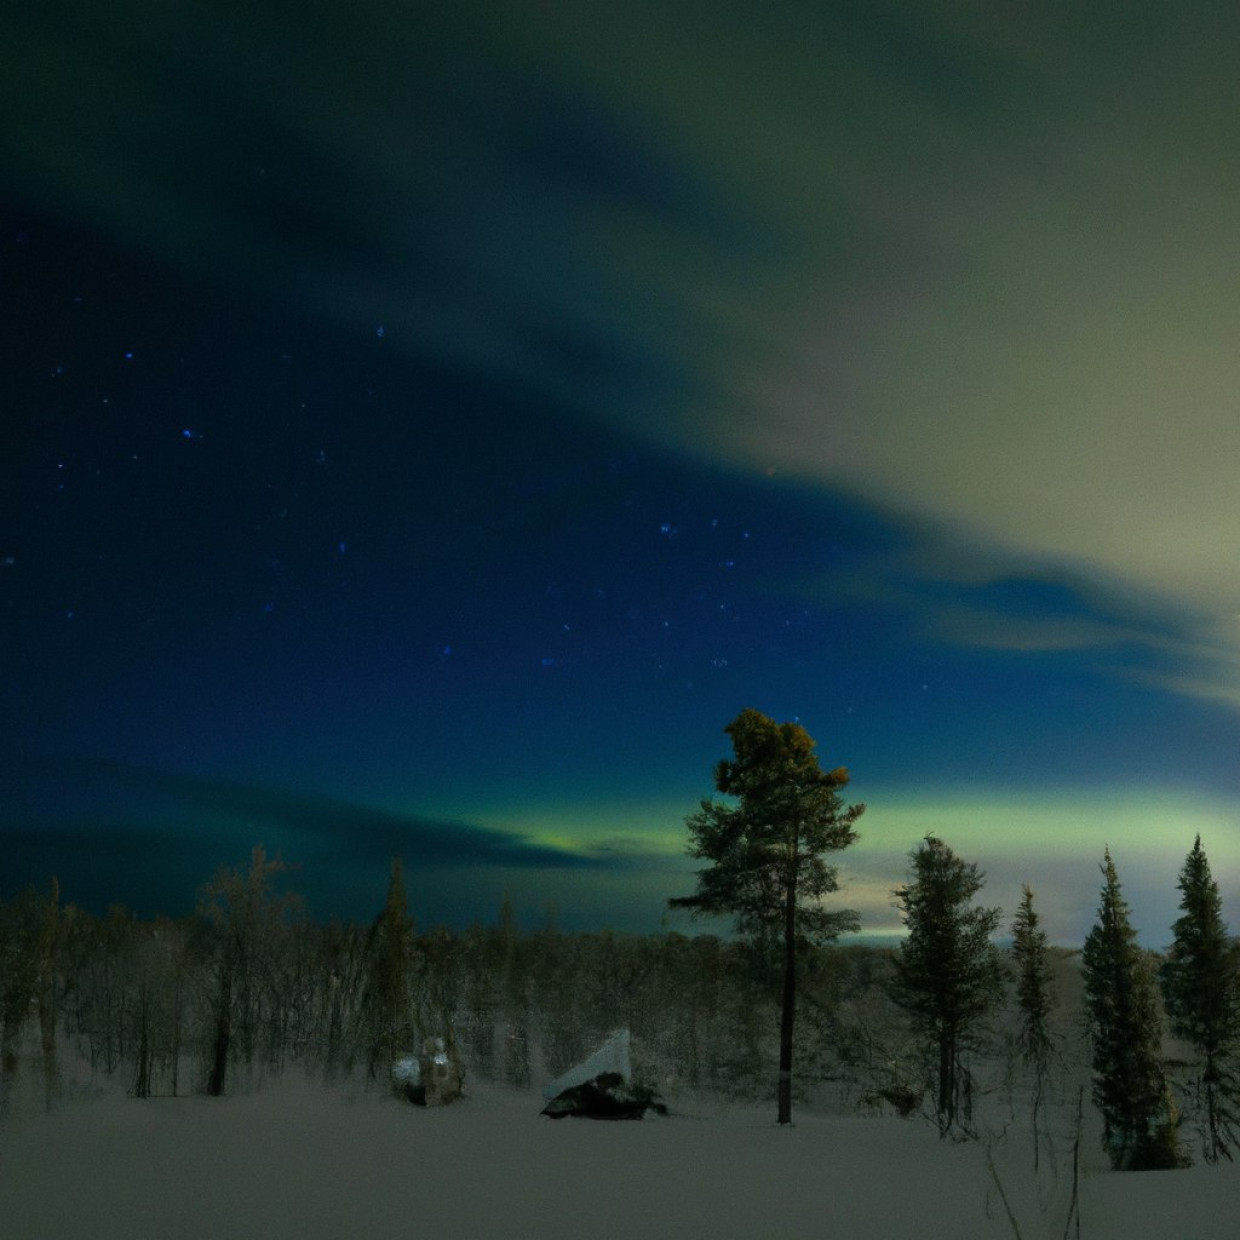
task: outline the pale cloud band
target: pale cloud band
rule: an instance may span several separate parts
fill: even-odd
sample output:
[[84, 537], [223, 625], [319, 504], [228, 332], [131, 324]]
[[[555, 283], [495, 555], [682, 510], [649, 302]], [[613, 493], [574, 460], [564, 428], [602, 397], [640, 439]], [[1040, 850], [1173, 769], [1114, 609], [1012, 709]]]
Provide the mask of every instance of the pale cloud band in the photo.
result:
[[385, 324], [391, 345], [521, 383], [564, 407], [744, 470], [776, 471], [845, 492], [923, 530], [927, 546], [971, 545], [970, 565], [924, 558], [922, 573], [1041, 574], [1105, 596], [1108, 618], [1035, 620], [944, 610], [935, 621], [942, 640], [1012, 651], [1138, 646], [1131, 675], [1163, 690], [1240, 705], [1240, 529], [1236, 500], [1240, 437], [1236, 212], [1240, 124], [1231, 59], [1239, 19], [1227, 8], [1191, 19], [1165, 6], [1051, 13], [966, 5], [931, 13], [924, 5], [806, 6], [549, 4], [538, 14], [478, 0], [401, 23], [379, 4], [237, 13], [152, 22], [145, 6], [77, 7], [72, 20], [27, 11], [8, 33], [17, 55], [0, 97], [13, 121], [0, 139], [10, 176], [60, 209], [199, 271], [245, 270], [260, 294], [371, 331]]
[[1079, 947], [1096, 917], [1101, 880], [1099, 868], [1105, 848], [1111, 848], [1141, 940], [1154, 949], [1168, 944], [1179, 899], [1176, 882], [1185, 857], [1200, 833], [1227, 910], [1240, 908], [1240, 844], [1234, 832], [1235, 805], [1204, 802], [1199, 794], [1138, 795], [1119, 789], [1087, 793], [1019, 792], [920, 792], [916, 798], [896, 792], [875, 795], [861, 841], [840, 859], [848, 881], [840, 899], [861, 912], [865, 934], [899, 933], [893, 890], [908, 878], [908, 854], [927, 833], [937, 835], [986, 874], [986, 885], [977, 900], [1004, 908], [1006, 929], [1019, 901], [1022, 883], [1033, 885], [1036, 904], [1052, 942]]

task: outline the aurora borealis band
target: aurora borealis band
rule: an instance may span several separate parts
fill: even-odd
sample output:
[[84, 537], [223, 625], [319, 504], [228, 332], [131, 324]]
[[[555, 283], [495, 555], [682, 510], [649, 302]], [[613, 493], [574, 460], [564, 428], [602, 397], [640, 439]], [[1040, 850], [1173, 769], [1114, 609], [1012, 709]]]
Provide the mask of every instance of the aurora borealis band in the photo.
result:
[[653, 931], [692, 880], [683, 827], [727, 750], [723, 727], [746, 705], [803, 724], [869, 807], [840, 871], [867, 934], [890, 934], [907, 851], [931, 829], [988, 872], [987, 898], [1011, 910], [1028, 880], [1058, 941], [1079, 943], [1095, 911], [1102, 848], [1109, 843], [1144, 940], [1167, 941], [1179, 865], [1199, 831], [1225, 898], [1240, 897], [1240, 406], [1240, 88], [1233, 69], [1240, 17], [1230, 11], [1088, 4], [1064, 12], [890, 3], [424, 5], [71, 2], [14, 16], [0, 88], [0, 259], [7, 328], [5, 447], [0, 460], [0, 898], [56, 872], [67, 901], [182, 913], [217, 866], [241, 864], [255, 842], [290, 859], [312, 916], [368, 917], [379, 908], [389, 856], [402, 854], [418, 923], [488, 921], [508, 889], [524, 922]]

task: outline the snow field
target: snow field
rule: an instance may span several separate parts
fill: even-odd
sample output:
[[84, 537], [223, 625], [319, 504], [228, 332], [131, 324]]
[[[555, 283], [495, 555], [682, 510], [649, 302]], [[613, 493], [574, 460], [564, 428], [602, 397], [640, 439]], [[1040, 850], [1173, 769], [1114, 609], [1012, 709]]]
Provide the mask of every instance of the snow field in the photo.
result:
[[[1070, 1187], [1070, 1156], [1059, 1150], [1059, 1176], [1033, 1180], [1027, 1138], [1013, 1126], [1000, 1142], [943, 1142], [925, 1121], [840, 1116], [802, 1105], [790, 1130], [774, 1125], [774, 1107], [680, 1099], [673, 1117], [616, 1123], [543, 1119], [540, 1094], [478, 1084], [464, 1102], [439, 1110], [416, 1109], [383, 1093], [284, 1081], [249, 1096], [136, 1100], [113, 1096], [66, 1102], [48, 1116], [29, 1107], [0, 1124], [0, 1212], [4, 1235], [31, 1240], [320, 1240], [393, 1237], [415, 1240], [581, 1239], [821, 1240], [832, 1235], [865, 1240], [1000, 1240], [1014, 1235], [987, 1163], [988, 1148], [1025, 1240], [1062, 1236]], [[1109, 1173], [1089, 1131], [1082, 1141], [1081, 1236], [1088, 1240], [1233, 1240], [1240, 1234], [1240, 1172], [1228, 1166], [1142, 1174]]]

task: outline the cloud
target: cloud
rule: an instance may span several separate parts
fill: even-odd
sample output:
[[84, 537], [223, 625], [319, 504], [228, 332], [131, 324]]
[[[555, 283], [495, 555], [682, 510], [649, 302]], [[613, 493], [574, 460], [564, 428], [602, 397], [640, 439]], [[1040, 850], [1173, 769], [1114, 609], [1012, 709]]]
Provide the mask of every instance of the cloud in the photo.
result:
[[0, 98], [14, 119], [0, 136], [6, 167], [25, 191], [201, 274], [252, 281], [260, 295], [355, 327], [383, 322], [392, 348], [522, 385], [561, 407], [735, 468], [776, 469], [938, 532], [922, 544], [986, 547], [999, 577], [1032, 561], [1061, 580], [1097, 582], [1131, 608], [1107, 621], [1048, 617], [1024, 621], [945, 607], [938, 622], [943, 639], [1004, 650], [1059, 651], [1159, 641], [1135, 619], [1151, 610], [1180, 611], [1179, 638], [1197, 661], [1150, 678], [1164, 691], [1235, 700], [1240, 580], [1223, 568], [1240, 558], [1234, 475], [1240, 448], [1233, 156], [1240, 135], [1230, 60], [1238, 18], [1228, 9], [1187, 23], [1170, 8], [1080, 22], [1072, 15], [892, 4], [856, 19], [845, 6], [593, 6], [553, 3], [537, 17], [478, 0], [400, 19], [378, 2], [351, 6], [347, 23], [327, 4], [208, 22], [187, 9], [155, 23], [143, 7], [141, 49], [117, 38], [138, 9], [76, 5], [72, 22], [29, 6], [7, 34], [16, 54]]
[[[240, 865], [248, 854], [253, 839], [233, 839], [215, 831], [132, 820], [119, 815], [91, 821], [87, 826], [77, 816], [6, 822], [0, 835], [5, 852], [6, 873], [0, 896], [4, 900], [26, 885], [42, 890], [53, 875], [58, 879], [62, 899], [100, 915], [117, 903], [149, 916], [159, 913], [175, 915], [192, 909], [195, 890], [223, 865]], [[381, 892], [381, 873], [372, 888]]]
[[1236, 655], [1228, 652], [1219, 657], [1217, 665], [1197, 675], [1142, 669], [1129, 669], [1126, 674], [1130, 680], [1162, 691], [1207, 702], [1219, 703], [1240, 711], [1240, 668], [1236, 667]]
[[[1110, 54], [1069, 55], [1055, 79], [1048, 76], [1046, 37], [1063, 36], [1049, 19], [1041, 36], [1006, 46], [1029, 90], [1008, 102], [1003, 142], [994, 142], [995, 114], [904, 110], [906, 123], [879, 152], [868, 178], [848, 160], [833, 167], [889, 232], [886, 254], [877, 255], [862, 285], [842, 278], [831, 232], [807, 230], [796, 304], [780, 315], [787, 344], [782, 361], [745, 383], [747, 414], [720, 419], [713, 443], [739, 459], [843, 489], [897, 513], [938, 525], [946, 537], [990, 546], [1014, 560], [1037, 560], [1065, 578], [1093, 578], [1145, 607], [1181, 608], [1191, 632], [1202, 634], [1240, 613], [1240, 582], [1222, 568], [1240, 556], [1240, 529], [1234, 521], [1234, 461], [1240, 457], [1240, 362], [1233, 347], [1240, 315], [1220, 265], [1236, 245], [1216, 162], [1219, 137], [1240, 138], [1234, 112], [1220, 113], [1210, 95], [1221, 67], [1215, 41], [1235, 29], [1234, 15], [1214, 32], [1156, 20], [1144, 35], [1119, 30]], [[920, 116], [941, 166], [937, 171], [907, 147]], [[1025, 639], [1069, 643], [1092, 635], [1044, 627]], [[1197, 694], [1200, 678], [1171, 676], [1164, 687]], [[1178, 94], [1166, 69], [1193, 66]], [[985, 77], [987, 61], [965, 58], [968, 72]]]
[[106, 856], [110, 865], [128, 866], [160, 853], [175, 839], [179, 854], [214, 855], [215, 849], [208, 836], [188, 832], [182, 833], [165, 826], [119, 820], [103, 821], [84, 826], [75, 819], [48, 819], [35, 822], [14, 822], [6, 824], [3, 833], [4, 845], [10, 856], [26, 853], [46, 855], [52, 858], [46, 873], [57, 872], [56, 858], [74, 858], [74, 865], [82, 866], [82, 857], [90, 857], [93, 864]]
[[950, 643], [977, 648], [1023, 652], [1060, 652], [1107, 648], [1125, 644], [1142, 636], [1129, 629], [1117, 629], [1101, 623], [1077, 619], [1046, 617], [1022, 618], [961, 608], [942, 610], [935, 618], [931, 635]]
[[[277, 6], [234, 23], [184, 10], [156, 22], [136, 0], [122, 0], [105, 24], [89, 4], [73, 2], [55, 23], [31, 12], [8, 33], [13, 65], [0, 94], [13, 125], [0, 134], [0, 152], [21, 190], [198, 276], [242, 284], [259, 296], [371, 334], [384, 325], [386, 346], [418, 359], [513, 383], [578, 409], [585, 402], [605, 416], [663, 422], [661, 403], [720, 332], [710, 305], [752, 268], [765, 231], [665, 120], [601, 89], [558, 38], [559, 16], [540, 19], [484, 0], [406, 15], [374, 0], [354, 4], [345, 29], [334, 6], [319, 0], [286, 14]], [[114, 30], [142, 26], [141, 50], [115, 37]]]
[[967, 861], [976, 862], [987, 877], [978, 902], [1001, 907], [1009, 920], [1018, 905], [1022, 883], [1031, 882], [1048, 933], [1054, 942], [1079, 946], [1092, 924], [1098, 906], [1099, 866], [1106, 846], [1115, 857], [1142, 941], [1155, 948], [1167, 943], [1178, 897], [1174, 883], [1195, 836], [1200, 833], [1225, 899], [1240, 888], [1240, 837], [1235, 828], [1238, 806], [1234, 797], [1207, 799], [1166, 786], [1161, 792], [1138, 795], [1123, 787], [1071, 791], [943, 788], [879, 789], [870, 799], [859, 842], [841, 855], [842, 902], [860, 910], [865, 932], [887, 932], [896, 921], [891, 892], [908, 876], [908, 854], [927, 833], [939, 836]]
[[221, 778], [98, 761], [90, 767], [106, 781], [137, 794], [166, 799], [173, 808], [198, 810], [217, 820], [247, 824], [253, 831], [276, 827], [320, 857], [403, 856], [412, 864], [432, 868], [603, 869], [621, 863], [615, 853], [584, 851], [537, 842], [527, 836], [465, 823], [424, 818], [415, 814], [395, 812], [325, 796]]

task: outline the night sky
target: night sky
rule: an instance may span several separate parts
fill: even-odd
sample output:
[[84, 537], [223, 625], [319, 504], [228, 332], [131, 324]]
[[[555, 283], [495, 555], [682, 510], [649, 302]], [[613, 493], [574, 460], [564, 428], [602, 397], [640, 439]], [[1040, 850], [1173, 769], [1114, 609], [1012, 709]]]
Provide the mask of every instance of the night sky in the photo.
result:
[[144, 915], [190, 911], [198, 885], [260, 844], [301, 867], [288, 878], [315, 917], [369, 918], [381, 908], [390, 856], [403, 855], [417, 924], [491, 922], [507, 889], [530, 927], [554, 905], [563, 929], [659, 930], [667, 898], [694, 889], [685, 831], [742, 707], [801, 722], [869, 808], [840, 869], [867, 934], [892, 933], [908, 850], [932, 830], [989, 874], [985, 897], [1011, 911], [1028, 880], [1055, 940], [1078, 944], [1095, 916], [1102, 848], [1109, 843], [1144, 940], [1168, 942], [1179, 866], [1199, 831], [1234, 921], [1240, 899], [1240, 13], [1230, 6], [766, 2], [451, 3], [68, 2], [24, 5], [6, 20], [0, 67], [0, 283], [5, 384], [0, 400], [0, 899], [57, 873], [64, 898], [98, 912], [120, 900]]

